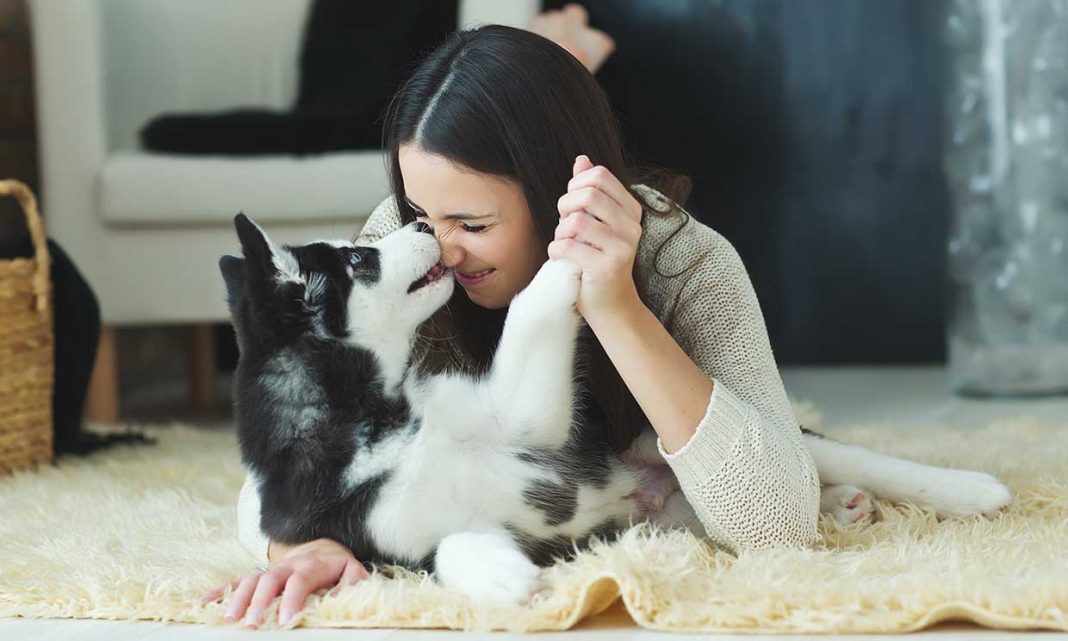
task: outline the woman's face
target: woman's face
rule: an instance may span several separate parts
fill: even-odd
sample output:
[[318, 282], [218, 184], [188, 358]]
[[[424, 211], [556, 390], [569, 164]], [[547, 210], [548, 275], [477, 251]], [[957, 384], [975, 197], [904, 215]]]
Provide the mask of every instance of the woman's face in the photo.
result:
[[413, 145], [401, 145], [399, 152], [399, 161], [408, 203], [415, 210], [419, 220], [431, 226], [442, 250], [442, 264], [455, 270], [456, 280], [473, 302], [485, 308], [496, 309], [507, 307], [513, 297], [529, 283], [547, 257], [545, 250], [536, 234], [529, 208], [520, 186], [514, 180], [477, 172], [438, 155], [428, 153]]

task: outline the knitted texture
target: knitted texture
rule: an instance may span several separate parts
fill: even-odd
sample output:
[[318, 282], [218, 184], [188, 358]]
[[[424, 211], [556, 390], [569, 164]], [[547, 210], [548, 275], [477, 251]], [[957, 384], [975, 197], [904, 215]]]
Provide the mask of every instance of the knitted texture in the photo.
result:
[[[684, 494], [712, 541], [731, 552], [775, 546], [805, 546], [818, 540], [820, 484], [815, 464], [807, 449], [774, 360], [760, 306], [742, 260], [728, 240], [678, 207], [669, 214], [646, 212], [636, 258], [644, 300], [687, 355], [714, 383], [706, 413], [687, 445], [669, 455], [658, 437], [656, 446], [677, 477]], [[375, 208], [355, 242], [367, 245], [401, 227], [395, 200], [391, 195]], [[239, 537], [250, 552], [264, 559], [266, 544], [259, 531], [258, 521], [239, 524]], [[669, 203], [660, 192], [640, 184], [634, 186], [647, 203], [663, 211]], [[259, 511], [239, 508], [244, 519]]]

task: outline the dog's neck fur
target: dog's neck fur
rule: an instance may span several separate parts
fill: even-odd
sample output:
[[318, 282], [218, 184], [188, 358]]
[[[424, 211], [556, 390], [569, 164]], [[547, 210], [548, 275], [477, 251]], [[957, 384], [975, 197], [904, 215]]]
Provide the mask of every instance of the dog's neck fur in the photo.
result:
[[416, 327], [412, 327], [407, 323], [397, 323], [394, 319], [392, 323], [384, 321], [376, 323], [372, 326], [362, 327], [352, 336], [351, 343], [373, 354], [377, 359], [380, 370], [380, 379], [383, 391], [391, 396], [396, 396], [400, 391], [401, 385], [406, 377], [410, 366], [412, 352], [416, 338]]
[[382, 342], [370, 351], [377, 357], [381, 371], [381, 382], [383, 390], [392, 397], [397, 395], [409, 369], [411, 352], [414, 340], [414, 336], [408, 333], [400, 333], [404, 334], [391, 340]]

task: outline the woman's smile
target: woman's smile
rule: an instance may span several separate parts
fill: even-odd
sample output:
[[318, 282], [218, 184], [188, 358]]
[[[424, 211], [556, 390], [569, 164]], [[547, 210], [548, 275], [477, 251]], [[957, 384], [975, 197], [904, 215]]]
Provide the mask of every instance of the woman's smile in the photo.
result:
[[465, 288], [479, 286], [487, 282], [495, 271], [495, 267], [475, 272], [467, 272], [455, 271], [455, 275], [458, 282]]
[[[547, 241], [539, 236], [524, 189], [517, 179], [503, 174], [488, 174], [477, 171], [439, 154], [427, 151], [414, 141], [400, 146], [396, 155], [409, 216], [429, 225], [437, 238], [441, 252], [441, 262], [454, 270], [455, 280], [474, 304], [486, 309], [506, 309], [517, 293], [528, 285], [546, 259]], [[556, 210], [550, 212], [551, 218], [559, 218]]]

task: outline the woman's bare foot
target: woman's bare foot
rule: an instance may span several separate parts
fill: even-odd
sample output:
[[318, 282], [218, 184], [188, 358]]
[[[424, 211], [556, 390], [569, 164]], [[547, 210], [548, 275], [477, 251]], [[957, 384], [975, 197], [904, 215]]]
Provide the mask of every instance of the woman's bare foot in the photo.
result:
[[604, 32], [590, 27], [588, 23], [588, 13], [584, 7], [574, 3], [565, 5], [563, 9], [546, 11], [534, 17], [531, 21], [528, 30], [550, 39], [569, 51], [592, 73], [596, 72], [615, 49], [615, 41]]

